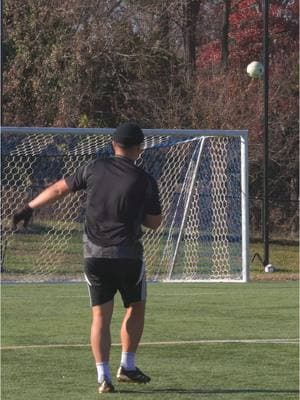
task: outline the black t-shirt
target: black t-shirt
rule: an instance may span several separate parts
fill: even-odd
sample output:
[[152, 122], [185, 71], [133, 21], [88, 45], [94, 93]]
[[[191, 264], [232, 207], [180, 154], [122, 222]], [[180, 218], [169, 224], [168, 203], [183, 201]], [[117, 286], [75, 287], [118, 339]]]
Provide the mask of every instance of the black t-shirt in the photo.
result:
[[95, 245], [101, 247], [99, 257], [103, 248], [114, 248], [114, 251], [102, 254], [103, 257], [108, 255], [122, 257], [122, 248], [128, 248], [130, 253], [130, 248], [140, 247], [139, 240], [142, 235], [141, 226], [145, 214], [158, 215], [161, 211], [158, 188], [155, 179], [141, 168], [134, 165], [132, 161], [124, 157], [115, 156], [108, 158], [95, 160], [82, 167], [78, 168], [74, 175], [64, 178], [71, 191], [86, 190], [87, 198], [85, 218], [85, 227], [86, 241], [90, 243], [89, 249]]

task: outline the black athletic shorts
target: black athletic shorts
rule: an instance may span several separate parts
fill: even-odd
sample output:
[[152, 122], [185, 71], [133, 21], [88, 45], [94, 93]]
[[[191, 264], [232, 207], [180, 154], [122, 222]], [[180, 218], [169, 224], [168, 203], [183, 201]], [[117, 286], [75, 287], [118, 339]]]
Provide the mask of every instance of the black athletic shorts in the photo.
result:
[[101, 305], [113, 299], [117, 291], [119, 291], [123, 301], [124, 307], [129, 307], [131, 303], [138, 302], [146, 299], [146, 281], [144, 265], [143, 261], [138, 259], [133, 259], [93, 258], [85, 258], [85, 277], [88, 287], [91, 303], [92, 306]]

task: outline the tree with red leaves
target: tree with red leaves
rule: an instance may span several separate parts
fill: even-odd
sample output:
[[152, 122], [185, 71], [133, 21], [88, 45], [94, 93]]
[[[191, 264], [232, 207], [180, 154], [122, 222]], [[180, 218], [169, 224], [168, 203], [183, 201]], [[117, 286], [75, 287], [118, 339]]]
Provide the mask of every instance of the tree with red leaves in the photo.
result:
[[[211, 68], [211, 64], [217, 64], [224, 60], [224, 35], [228, 35], [228, 59], [231, 68], [245, 67], [251, 61], [262, 58], [263, 17], [262, 14], [262, 0], [232, 0], [229, 4], [228, 0], [224, 0], [222, 3], [218, 2], [213, 5], [214, 11], [214, 17], [224, 13], [223, 35], [219, 38], [215, 38], [199, 49], [198, 66], [202, 68], [208, 67]], [[297, 1], [292, 0], [288, 1], [274, 0], [270, 6], [269, 14], [270, 24], [270, 55], [271, 59], [276, 56], [277, 50], [281, 51], [282, 47], [289, 51], [293, 51], [297, 48], [298, 32], [298, 23], [299, 5]]]

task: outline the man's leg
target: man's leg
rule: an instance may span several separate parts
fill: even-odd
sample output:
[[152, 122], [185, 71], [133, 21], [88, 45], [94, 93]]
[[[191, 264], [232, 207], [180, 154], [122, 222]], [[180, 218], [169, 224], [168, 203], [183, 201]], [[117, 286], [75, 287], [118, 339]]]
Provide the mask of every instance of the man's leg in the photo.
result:
[[145, 301], [143, 300], [132, 304], [128, 307], [125, 315], [123, 321], [121, 329], [121, 334], [122, 352], [136, 353], [136, 351], [142, 335], [144, 326], [145, 308]]
[[121, 329], [121, 336], [122, 350], [121, 365], [118, 371], [117, 376], [119, 382], [148, 383], [151, 379], [136, 367], [135, 362], [135, 355], [143, 332], [145, 311], [145, 301], [143, 300], [138, 302], [130, 304], [124, 317]]
[[119, 382], [148, 383], [151, 379], [139, 370], [135, 364], [135, 356], [143, 332], [145, 312], [146, 294], [146, 279], [144, 267], [142, 260], [128, 260], [127, 263], [123, 261], [123, 269], [126, 273], [123, 283], [124, 283], [120, 291], [123, 299], [123, 303], [127, 310], [123, 319], [121, 330], [122, 353], [120, 367], [117, 373], [117, 378]]
[[110, 327], [114, 304], [113, 299], [101, 305], [92, 306], [91, 342], [92, 351], [95, 361], [97, 370], [98, 378], [98, 382], [101, 383], [105, 380], [111, 381], [111, 377], [109, 367], [109, 357], [111, 344], [111, 340]]

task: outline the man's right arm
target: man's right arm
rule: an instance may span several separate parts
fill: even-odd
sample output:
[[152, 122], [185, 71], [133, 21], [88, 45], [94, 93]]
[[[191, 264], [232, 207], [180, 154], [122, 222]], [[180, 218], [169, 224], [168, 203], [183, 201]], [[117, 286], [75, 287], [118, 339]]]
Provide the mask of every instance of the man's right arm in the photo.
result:
[[61, 179], [41, 192], [39, 195], [32, 200], [28, 204], [31, 209], [39, 208], [48, 204], [52, 203], [57, 200], [67, 195], [70, 191], [69, 187], [64, 179]]
[[22, 209], [16, 212], [13, 216], [12, 221], [12, 225], [13, 229], [16, 229], [18, 224], [22, 221], [25, 228], [28, 224], [32, 216], [34, 209], [42, 207], [48, 204], [52, 203], [61, 198], [72, 192], [82, 189], [86, 189], [86, 173], [87, 165], [78, 168], [74, 175], [68, 177], [60, 180], [55, 183], [44, 190], [37, 196], [32, 200]]
[[32, 216], [34, 209], [39, 208], [46, 205], [51, 203], [67, 195], [70, 191], [69, 187], [64, 179], [61, 179], [41, 192], [41, 193], [28, 203], [29, 204], [13, 215], [12, 224], [13, 229], [16, 229], [19, 222], [23, 221], [24, 228], [25, 226], [26, 228]]

